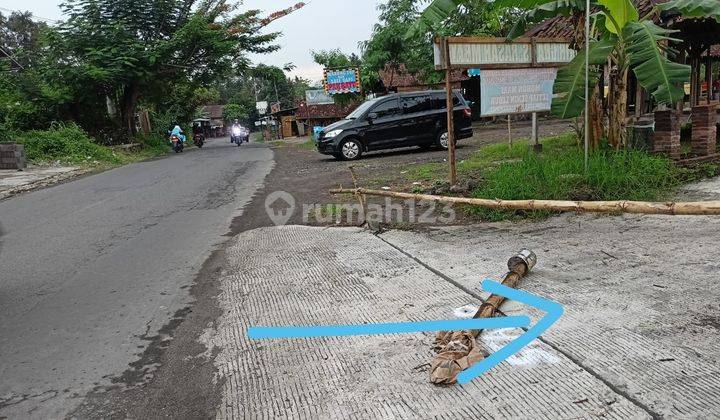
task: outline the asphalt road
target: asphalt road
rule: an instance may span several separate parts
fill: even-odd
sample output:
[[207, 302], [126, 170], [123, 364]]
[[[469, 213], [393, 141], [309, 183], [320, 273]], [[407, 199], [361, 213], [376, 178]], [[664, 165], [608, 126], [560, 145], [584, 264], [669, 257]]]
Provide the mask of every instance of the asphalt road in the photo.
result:
[[0, 252], [0, 418], [58, 418], [73, 412], [93, 389], [108, 385], [128, 371], [129, 364], [135, 364], [134, 372], [150, 376], [157, 365], [137, 366], [138, 361], [171, 320], [192, 301], [189, 291], [208, 256], [225, 242], [231, 222], [251, 199], [273, 167], [273, 153], [262, 145], [244, 145], [240, 150], [224, 140], [213, 140], [202, 150], [189, 149], [183, 154], [130, 165], [0, 202], [1, 247]]

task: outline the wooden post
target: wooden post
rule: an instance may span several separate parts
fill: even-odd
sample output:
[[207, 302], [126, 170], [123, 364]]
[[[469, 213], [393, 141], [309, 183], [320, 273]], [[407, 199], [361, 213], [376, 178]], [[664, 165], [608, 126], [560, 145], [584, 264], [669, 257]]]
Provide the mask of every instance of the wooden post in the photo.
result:
[[533, 150], [536, 152], [542, 152], [542, 146], [539, 142], [538, 121], [538, 115], [535, 111], [532, 115], [532, 130], [531, 137], [533, 145]]
[[509, 149], [512, 149], [513, 144], [511, 126], [511, 116], [509, 113], [507, 117], [508, 137], [508, 141]]
[[706, 99], [707, 104], [710, 104], [712, 99], [713, 87], [712, 63], [711, 49], [712, 48], [708, 48], [707, 53], [705, 68], [705, 76], [707, 87], [707, 101]]
[[446, 81], [445, 85], [446, 91], [447, 121], [448, 143], [448, 162], [450, 166], [450, 185], [457, 185], [457, 176], [455, 156], [455, 144], [454, 121], [454, 103], [453, 99], [454, 93], [452, 87], [452, 72], [450, 58], [450, 51], [448, 39], [443, 37], [443, 43], [445, 55], [444, 59], [446, 70]]
[[642, 87], [636, 77], [635, 79], [635, 85], [636, 89], [635, 94], [635, 114], [636, 120], [639, 120], [642, 115], [644, 107], [644, 97]]

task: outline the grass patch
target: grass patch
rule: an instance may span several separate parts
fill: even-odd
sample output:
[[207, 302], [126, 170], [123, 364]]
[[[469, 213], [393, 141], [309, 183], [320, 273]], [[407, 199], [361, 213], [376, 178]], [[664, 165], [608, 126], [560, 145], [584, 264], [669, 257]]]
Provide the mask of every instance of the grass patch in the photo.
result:
[[298, 148], [304, 150], [309, 150], [311, 151], [316, 150], [316, 146], [314, 140], [311, 138], [306, 141], [297, 145]]
[[[557, 200], [601, 200], [663, 201], [670, 198], [682, 183], [704, 177], [716, 172], [717, 168], [708, 165], [694, 170], [680, 169], [669, 159], [639, 151], [598, 150], [591, 154], [588, 172], [585, 173], [583, 152], [576, 142], [573, 133], [559, 136], [543, 139], [543, 153], [533, 153], [528, 140], [516, 141], [512, 147], [507, 144], [495, 144], [482, 147], [469, 158], [458, 163], [457, 168], [461, 180], [472, 180], [471, 196], [478, 198], [511, 200], [534, 199]], [[464, 210], [474, 218], [489, 221], [512, 220], [524, 218], [543, 218], [552, 213], [544, 211], [519, 211], [490, 209], [464, 205]], [[407, 167], [407, 177], [413, 181], [432, 181], [446, 178], [447, 163], [432, 163]]]
[[250, 134], [251, 138], [251, 141], [258, 143], [265, 143], [265, 140], [262, 131], [258, 132], [253, 132]]
[[[472, 176], [480, 171], [503, 163], [522, 160], [527, 154], [531, 142], [525, 138], [514, 142], [512, 146], [506, 143], [493, 144], [484, 146], [475, 152], [467, 159], [458, 161], [456, 166], [458, 174]], [[441, 163], [431, 163], [415, 165], [406, 169], [408, 178], [414, 181], [432, 181], [445, 178], [448, 170], [447, 162]], [[566, 150], [577, 145], [573, 134], [562, 135], [542, 139], [544, 154], [554, 154]]]

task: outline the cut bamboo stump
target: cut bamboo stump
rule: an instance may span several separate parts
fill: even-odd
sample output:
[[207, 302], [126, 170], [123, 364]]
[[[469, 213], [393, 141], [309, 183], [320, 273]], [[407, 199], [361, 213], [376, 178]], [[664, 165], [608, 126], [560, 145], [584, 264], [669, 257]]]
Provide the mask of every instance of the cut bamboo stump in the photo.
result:
[[407, 193], [360, 188], [354, 189], [340, 189], [330, 189], [331, 194], [345, 194], [378, 196], [423, 201], [431, 201], [447, 203], [464, 204], [496, 209], [523, 210], [544, 210], [560, 212], [594, 213], [631, 214], [682, 215], [720, 215], [720, 201], [688, 202], [651, 202], [629, 201], [573, 201], [551, 200], [509, 200], [456, 197]]
[[[430, 365], [430, 382], [437, 385], [445, 385], [455, 383], [459, 374], [464, 370], [483, 359], [487, 355], [476, 340], [482, 331], [477, 329], [468, 331], [442, 331], [437, 334], [435, 342], [435, 349], [437, 354]], [[518, 288], [521, 279], [529, 273], [538, 261], [535, 253], [529, 250], [523, 250], [507, 262], [509, 271], [505, 276], [502, 283], [505, 287]], [[501, 305], [506, 301], [505, 297], [493, 294], [484, 302], [473, 317], [474, 319], [495, 317], [499, 313]]]

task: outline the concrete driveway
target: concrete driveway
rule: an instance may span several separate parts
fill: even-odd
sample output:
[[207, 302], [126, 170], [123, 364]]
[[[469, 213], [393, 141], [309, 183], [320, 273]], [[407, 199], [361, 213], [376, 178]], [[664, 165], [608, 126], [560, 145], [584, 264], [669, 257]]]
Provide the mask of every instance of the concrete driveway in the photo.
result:
[[[393, 231], [378, 235], [352, 228], [329, 229], [294, 226], [253, 230], [240, 234], [227, 252], [226, 270], [221, 277], [220, 301], [223, 313], [216, 328], [208, 329], [205, 343], [219, 355], [214, 359], [224, 388], [219, 418], [598, 418], [711, 418], [720, 413], [720, 349], [720, 285], [717, 281], [720, 262], [715, 256], [720, 220], [706, 217], [604, 217], [567, 215], [536, 224], [502, 224], [434, 229], [422, 233]], [[327, 325], [452, 319], [455, 309], [468, 304], [479, 304], [484, 296], [479, 284], [485, 277], [500, 278], [508, 258], [525, 246], [536, 251], [540, 264], [522, 283], [523, 289], [563, 304], [566, 314], [539, 341], [466, 386], [437, 387], [429, 383], [427, 371], [434, 334], [417, 334], [250, 342], [246, 333], [248, 326]], [[482, 344], [492, 353], [524, 331], [499, 330], [483, 333]], [[503, 307], [506, 314], [526, 314], [535, 320], [543, 314], [512, 301]]]

